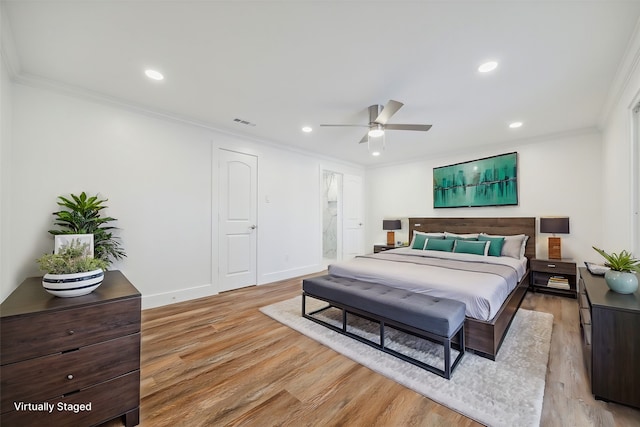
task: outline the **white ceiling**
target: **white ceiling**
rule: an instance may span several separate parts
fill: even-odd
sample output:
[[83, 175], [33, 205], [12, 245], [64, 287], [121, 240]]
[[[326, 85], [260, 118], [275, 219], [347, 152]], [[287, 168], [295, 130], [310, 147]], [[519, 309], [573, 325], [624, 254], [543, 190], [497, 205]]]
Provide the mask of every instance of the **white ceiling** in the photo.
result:
[[[598, 125], [612, 83], [640, 15], [640, 1], [310, 1], [122, 1], [58, 1], [2, 0], [15, 48], [17, 64], [12, 64], [19, 78], [35, 81], [51, 81], [228, 131], [365, 165], [396, 162], [481, 146], [591, 128]], [[388, 123], [433, 124], [429, 132], [387, 131], [387, 149], [378, 159], [369, 155], [365, 144], [358, 144], [365, 128], [319, 128], [320, 123], [368, 123], [367, 106], [386, 103], [391, 98], [406, 104]], [[476, 68], [489, 58], [500, 62], [498, 69], [487, 75], [478, 73]], [[163, 82], [149, 81], [142, 72], [153, 67], [166, 75]], [[518, 120], [525, 123], [519, 130], [509, 129], [508, 123]], [[253, 127], [233, 123], [235, 117], [257, 124]], [[309, 135], [300, 131], [304, 124], [315, 128]]]

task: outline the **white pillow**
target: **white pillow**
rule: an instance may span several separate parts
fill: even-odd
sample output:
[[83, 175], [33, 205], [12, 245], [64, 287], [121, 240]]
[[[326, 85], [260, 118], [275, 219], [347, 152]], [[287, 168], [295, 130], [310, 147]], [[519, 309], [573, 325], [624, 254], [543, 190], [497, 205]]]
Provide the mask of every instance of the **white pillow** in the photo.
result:
[[460, 234], [445, 232], [444, 234], [446, 239], [466, 238], [477, 238], [479, 234], [478, 233], [464, 234]]

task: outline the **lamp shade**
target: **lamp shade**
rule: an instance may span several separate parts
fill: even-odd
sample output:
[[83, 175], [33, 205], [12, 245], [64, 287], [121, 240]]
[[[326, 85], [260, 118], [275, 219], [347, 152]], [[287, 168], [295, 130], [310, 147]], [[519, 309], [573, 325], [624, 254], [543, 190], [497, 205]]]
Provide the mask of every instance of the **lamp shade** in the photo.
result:
[[383, 230], [397, 230], [401, 229], [401, 220], [383, 220]]
[[569, 234], [569, 217], [540, 217], [540, 233], [565, 234]]

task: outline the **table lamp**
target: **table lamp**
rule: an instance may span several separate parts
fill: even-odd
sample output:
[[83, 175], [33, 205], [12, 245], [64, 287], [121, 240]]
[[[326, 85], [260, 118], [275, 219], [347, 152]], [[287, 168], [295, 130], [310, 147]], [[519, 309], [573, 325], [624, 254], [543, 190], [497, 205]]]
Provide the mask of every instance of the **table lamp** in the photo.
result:
[[554, 237], [548, 237], [548, 259], [562, 259], [561, 250], [561, 241], [560, 237], [555, 237], [555, 234], [569, 234], [569, 217], [540, 217], [540, 232], [545, 233], [554, 234]]
[[[400, 230], [401, 228], [401, 220], [383, 220], [383, 230]], [[395, 235], [394, 231], [388, 231], [387, 234], [387, 245], [395, 245]]]

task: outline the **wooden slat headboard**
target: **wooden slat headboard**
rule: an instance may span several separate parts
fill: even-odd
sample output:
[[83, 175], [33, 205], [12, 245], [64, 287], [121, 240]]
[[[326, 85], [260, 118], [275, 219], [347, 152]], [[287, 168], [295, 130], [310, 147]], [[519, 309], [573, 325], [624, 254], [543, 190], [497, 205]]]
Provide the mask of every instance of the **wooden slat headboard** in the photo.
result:
[[420, 218], [409, 218], [409, 241], [412, 240], [414, 230], [424, 232], [448, 232], [461, 234], [466, 233], [478, 233], [483, 232], [487, 234], [500, 235], [509, 235], [524, 234], [529, 236], [526, 246], [525, 255], [529, 260], [535, 258], [536, 250], [536, 225], [535, 217], [508, 217], [492, 218], [488, 217], [458, 218], [426, 217]]

